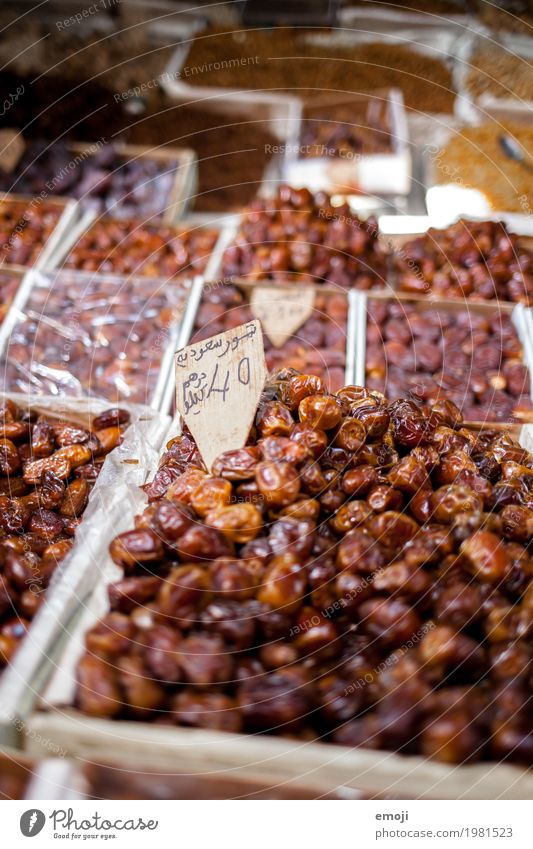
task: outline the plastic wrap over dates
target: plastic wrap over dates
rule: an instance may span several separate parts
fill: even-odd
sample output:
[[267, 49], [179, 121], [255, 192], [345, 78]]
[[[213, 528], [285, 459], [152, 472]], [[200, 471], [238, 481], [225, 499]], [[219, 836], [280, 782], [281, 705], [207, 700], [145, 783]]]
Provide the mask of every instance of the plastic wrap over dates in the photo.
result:
[[319, 378], [284, 369], [266, 385], [246, 447], [220, 455], [208, 475], [188, 431], [168, 443], [157, 474], [145, 488], [149, 503], [132, 528], [116, 537], [109, 550], [125, 576], [109, 589], [110, 611], [86, 634], [86, 651], [78, 665], [77, 707], [89, 715], [236, 732], [286, 734], [297, 738], [425, 755], [451, 763], [485, 759], [505, 759], [532, 764], [531, 725], [533, 457], [506, 434], [465, 429], [453, 403], [432, 407], [402, 399], [389, 404], [379, 392], [351, 385], [330, 395]]
[[[60, 196], [70, 196], [80, 201], [83, 208], [93, 209], [99, 214], [109, 213], [118, 218], [142, 215], [149, 217], [165, 213], [178, 164], [176, 160], [160, 160], [139, 154], [125, 155], [118, 146], [108, 143], [90, 145], [87, 150], [78, 152], [62, 140], [51, 143], [43, 139], [36, 139], [28, 145], [14, 172], [9, 174], [0, 174], [0, 190], [37, 195], [42, 191]], [[50, 175], [54, 175], [54, 180], [50, 180]]]
[[172, 341], [172, 330], [181, 316], [188, 289], [187, 281], [138, 278], [114, 278], [110, 276], [62, 273], [51, 275], [38, 275], [22, 315], [11, 333], [8, 347], [0, 367], [4, 390], [11, 391], [77, 396], [88, 394], [106, 398], [114, 403], [125, 401], [148, 404], [152, 402], [164, 355]]

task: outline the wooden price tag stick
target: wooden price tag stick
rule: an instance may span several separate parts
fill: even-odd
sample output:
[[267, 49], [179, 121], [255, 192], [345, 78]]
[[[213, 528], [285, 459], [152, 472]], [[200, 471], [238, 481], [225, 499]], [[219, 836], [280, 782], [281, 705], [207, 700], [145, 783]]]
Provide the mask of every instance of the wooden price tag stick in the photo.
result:
[[180, 350], [175, 354], [176, 384], [176, 402], [177, 408], [192, 434], [206, 466], [209, 471], [215, 459], [223, 452], [244, 447], [250, 430], [267, 375], [261, 327], [259, 321], [255, 320]]
[[275, 347], [282, 347], [312, 314], [315, 300], [315, 293], [313, 288], [296, 285], [292, 289], [257, 286], [253, 288], [250, 298], [250, 308], [253, 315], [260, 320], [264, 331]]
[[14, 170], [22, 155], [25, 149], [25, 143], [23, 138], [19, 131], [15, 129], [2, 129], [0, 132], [0, 169], [5, 173], [10, 173]]

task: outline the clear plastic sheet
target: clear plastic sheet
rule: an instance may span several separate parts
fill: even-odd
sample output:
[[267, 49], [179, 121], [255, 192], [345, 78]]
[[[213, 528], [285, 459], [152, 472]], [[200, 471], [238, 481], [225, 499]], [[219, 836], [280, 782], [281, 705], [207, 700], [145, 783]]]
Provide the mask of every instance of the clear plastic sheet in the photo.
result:
[[[178, 159], [158, 154], [152, 157], [139, 152], [122, 151], [119, 145], [100, 143], [84, 147], [80, 145], [73, 146], [60, 139], [53, 144], [43, 139], [34, 139], [28, 144], [13, 173], [0, 174], [0, 190], [9, 191], [14, 187], [17, 192], [37, 195], [42, 191], [58, 196], [69, 196], [79, 200], [82, 209], [94, 209], [99, 214], [107, 213], [121, 219], [135, 215], [147, 217], [164, 215], [177, 179]], [[50, 190], [50, 174], [56, 175]]]
[[158, 406], [159, 388], [165, 381], [181, 318], [190, 287], [190, 280], [129, 278], [63, 272], [52, 274], [35, 273], [31, 290], [23, 311], [18, 309], [0, 368], [0, 381], [4, 390], [76, 397], [89, 395], [108, 399], [112, 403], [132, 402]]

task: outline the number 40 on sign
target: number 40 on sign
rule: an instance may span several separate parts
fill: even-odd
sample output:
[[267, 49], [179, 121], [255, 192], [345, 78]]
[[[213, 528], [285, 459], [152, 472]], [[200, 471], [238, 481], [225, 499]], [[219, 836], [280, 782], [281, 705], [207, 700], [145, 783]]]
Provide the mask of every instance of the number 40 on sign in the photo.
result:
[[215, 458], [225, 451], [242, 447], [246, 442], [265, 381], [267, 372], [264, 354], [262, 331], [258, 320], [254, 320], [228, 331], [184, 348], [177, 352], [175, 357], [176, 377], [176, 406], [193, 436], [206, 466], [210, 471]]

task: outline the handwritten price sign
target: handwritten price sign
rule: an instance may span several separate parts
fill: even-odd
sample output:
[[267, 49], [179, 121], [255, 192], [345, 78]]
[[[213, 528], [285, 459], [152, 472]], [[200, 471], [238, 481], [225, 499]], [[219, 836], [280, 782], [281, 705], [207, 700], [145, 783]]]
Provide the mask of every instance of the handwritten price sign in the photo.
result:
[[193, 435], [206, 466], [210, 470], [215, 459], [223, 452], [244, 446], [253, 421], [257, 405], [267, 376], [261, 327], [259, 321], [255, 320], [178, 351], [175, 356], [176, 380], [176, 406]]

